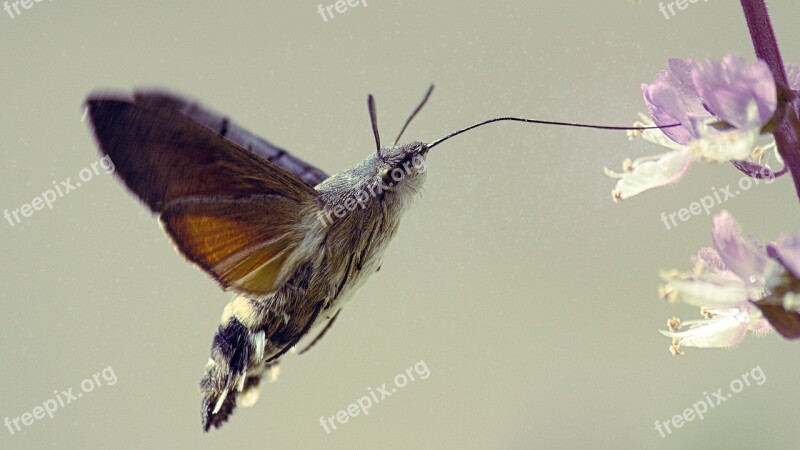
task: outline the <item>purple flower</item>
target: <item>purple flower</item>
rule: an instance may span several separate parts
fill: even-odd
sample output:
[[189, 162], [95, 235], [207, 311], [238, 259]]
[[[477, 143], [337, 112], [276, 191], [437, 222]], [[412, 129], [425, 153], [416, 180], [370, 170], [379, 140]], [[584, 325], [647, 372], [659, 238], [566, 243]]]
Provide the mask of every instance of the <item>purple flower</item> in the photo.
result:
[[654, 123], [659, 126], [681, 123], [679, 127], [666, 128], [662, 130], [665, 135], [679, 144], [685, 145], [700, 136], [695, 127], [697, 122], [708, 119], [712, 115], [704, 108], [702, 100], [694, 84], [692, 74], [700, 66], [691, 59], [681, 59], [673, 58], [668, 61], [669, 69], [661, 71], [650, 85], [646, 84], [641, 85], [646, 105]]
[[759, 334], [770, 332], [772, 327], [751, 300], [757, 300], [767, 295], [767, 287], [782, 270], [777, 262], [769, 257], [764, 247], [752, 239], [742, 239], [733, 218], [728, 212], [724, 211], [715, 217], [712, 232], [713, 248], [702, 248], [693, 259], [695, 267], [693, 274], [682, 274], [674, 271], [661, 275], [665, 282], [660, 288], [661, 297], [673, 301], [680, 301], [700, 308], [704, 319], [682, 322], [676, 318], [668, 320], [669, 331], [660, 332], [672, 339], [671, 352], [676, 355], [682, 354], [681, 347], [694, 347], [707, 348], [736, 346], [743, 339], [747, 331]]
[[795, 278], [800, 279], [800, 234], [791, 235], [785, 234], [781, 234], [775, 243], [768, 245], [767, 250], [769, 255], [780, 262]]
[[666, 153], [623, 163], [623, 172], [616, 173], [606, 169], [606, 175], [619, 179], [612, 195], [615, 200], [623, 200], [652, 188], [670, 184], [680, 179], [694, 161], [708, 161], [721, 162], [746, 159], [756, 152], [759, 158], [764, 150], [757, 150], [755, 143], [763, 127], [774, 115], [777, 105], [777, 92], [773, 78], [766, 64], [760, 61], [749, 63], [739, 56], [728, 55], [721, 62], [709, 61], [698, 63], [690, 59], [669, 59], [669, 68], [659, 73], [651, 84], [642, 84], [643, 95], [653, 122], [646, 119], [639, 125], [653, 125], [664, 126], [680, 123], [680, 126], [635, 132], [636, 136], [670, 149]]
[[682, 354], [681, 347], [730, 347], [740, 343], [748, 331], [761, 334], [775, 330], [788, 339], [800, 339], [800, 234], [781, 234], [776, 242], [763, 246], [754, 240], [741, 237], [734, 220], [728, 212], [724, 211], [715, 217], [712, 232], [713, 248], [702, 248], [693, 259], [694, 273], [688, 274], [672, 271], [662, 274], [665, 283], [659, 287], [660, 297], [673, 302], [680, 301], [700, 308], [704, 319], [684, 322], [675, 317], [667, 322], [670, 331], [660, 331], [672, 340], [671, 353]]
[[723, 58], [722, 62], [707, 60], [691, 75], [694, 85], [707, 108], [714, 116], [740, 130], [746, 130], [754, 127], [760, 128], [772, 119], [777, 107], [777, 93], [774, 80], [767, 64], [762, 61], [749, 63], [739, 56], [729, 55]]

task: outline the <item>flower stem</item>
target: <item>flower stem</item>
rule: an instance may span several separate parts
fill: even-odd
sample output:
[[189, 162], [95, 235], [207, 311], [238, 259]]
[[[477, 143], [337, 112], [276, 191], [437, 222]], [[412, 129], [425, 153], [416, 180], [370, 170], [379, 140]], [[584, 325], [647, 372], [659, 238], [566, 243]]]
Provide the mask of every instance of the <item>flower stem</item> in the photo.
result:
[[[767, 63], [773, 75], [776, 84], [783, 86], [788, 86], [788, 81], [775, 34], [767, 10], [765, 0], [740, 0], [757, 57]], [[785, 113], [793, 115], [781, 123], [774, 132], [778, 151], [792, 175], [798, 197], [800, 199], [800, 138], [794, 131], [792, 124], [797, 122], [797, 116], [794, 108], [788, 106]]]

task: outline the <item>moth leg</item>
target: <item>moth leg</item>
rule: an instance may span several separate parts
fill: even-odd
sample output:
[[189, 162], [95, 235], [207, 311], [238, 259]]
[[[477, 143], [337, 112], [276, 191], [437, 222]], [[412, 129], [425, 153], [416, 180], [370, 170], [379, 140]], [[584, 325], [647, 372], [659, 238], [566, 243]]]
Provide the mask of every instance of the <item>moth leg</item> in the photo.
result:
[[280, 357], [293, 348], [310, 329], [315, 322], [322, 309], [324, 302], [319, 302], [315, 308], [310, 318], [306, 322], [302, 330], [287, 344], [276, 354], [267, 359], [267, 363], [275, 361]]
[[312, 348], [316, 343], [322, 339], [327, 332], [332, 326], [342, 309], [339, 309], [331, 319], [327, 323], [321, 332], [316, 336], [312, 342], [305, 347], [305, 348], [298, 352], [298, 355], [302, 355]]
[[256, 370], [248, 371], [247, 377], [242, 391], [239, 395], [239, 406], [248, 408], [254, 406], [258, 399], [259, 395], [259, 385], [262, 378], [265, 374], [269, 382], [276, 381], [280, 371], [279, 360], [264, 363]]

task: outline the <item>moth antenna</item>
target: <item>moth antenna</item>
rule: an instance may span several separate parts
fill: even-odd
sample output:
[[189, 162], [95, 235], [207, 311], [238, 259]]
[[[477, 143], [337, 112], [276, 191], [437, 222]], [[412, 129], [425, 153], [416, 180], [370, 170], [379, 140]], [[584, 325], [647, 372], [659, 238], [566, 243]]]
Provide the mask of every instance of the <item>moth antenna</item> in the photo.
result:
[[368, 108], [370, 116], [372, 128], [376, 144], [376, 149], [378, 157], [381, 157], [381, 145], [379, 133], [377, 123], [377, 118], [375, 105], [374, 98], [371, 93], [368, 96]]
[[539, 120], [514, 117], [498, 117], [481, 122], [456, 131], [435, 141], [427, 146], [427, 151], [435, 146], [449, 139], [465, 132], [481, 126], [495, 122], [504, 121], [512, 121], [537, 124], [574, 127], [581, 128], [588, 128], [606, 130], [637, 131], [641, 130], [670, 128], [680, 126], [681, 122], [662, 126], [636, 127], [611, 126], [590, 124]]
[[401, 137], [408, 126], [412, 120], [419, 112], [428, 100], [434, 88], [434, 84], [431, 84], [422, 100], [408, 118], [399, 133], [395, 140], [393, 145], [397, 145]]

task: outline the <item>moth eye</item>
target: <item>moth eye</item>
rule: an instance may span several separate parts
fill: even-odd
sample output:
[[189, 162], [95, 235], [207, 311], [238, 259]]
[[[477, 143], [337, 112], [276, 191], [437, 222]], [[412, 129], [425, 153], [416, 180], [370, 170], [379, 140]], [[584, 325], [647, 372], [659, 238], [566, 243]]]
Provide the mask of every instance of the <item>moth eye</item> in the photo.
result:
[[381, 169], [379, 173], [381, 179], [383, 183], [384, 184], [388, 186], [389, 185], [393, 184], [393, 181], [391, 176], [391, 172], [390, 168], [386, 167], [382, 169]]

